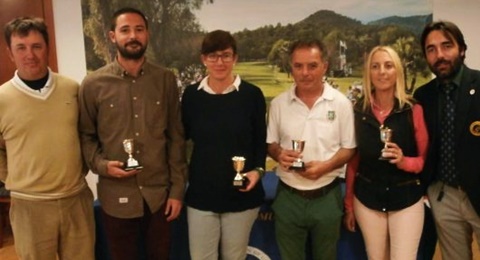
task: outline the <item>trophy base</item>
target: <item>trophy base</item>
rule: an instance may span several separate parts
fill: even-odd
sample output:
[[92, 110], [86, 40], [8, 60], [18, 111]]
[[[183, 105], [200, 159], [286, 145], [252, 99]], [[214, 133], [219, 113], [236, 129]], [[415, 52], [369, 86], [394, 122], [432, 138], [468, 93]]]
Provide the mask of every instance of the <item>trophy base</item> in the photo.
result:
[[126, 171], [136, 170], [140, 170], [143, 169], [143, 166], [140, 165], [137, 160], [136, 161], [133, 157], [129, 156], [129, 157], [125, 163], [123, 169]]
[[249, 182], [249, 180], [245, 178], [242, 180], [234, 180], [233, 182], [233, 186], [238, 189], [244, 189], [248, 186]]
[[293, 163], [292, 166], [289, 167], [289, 170], [300, 171], [306, 170], [305, 169], [305, 167], [304, 162], [297, 162], [297, 161]]
[[136, 170], [140, 170], [143, 169], [143, 166], [139, 165], [129, 165], [125, 164], [126, 166], [122, 168], [126, 171]]
[[239, 175], [241, 176], [236, 176], [234, 180], [233, 181], [233, 186], [238, 189], [244, 189], [248, 186], [249, 182], [249, 179], [244, 176], [243, 176]]
[[395, 159], [394, 157], [386, 156], [384, 155], [390, 155], [390, 154], [386, 152], [382, 152], [380, 158], [379, 156], [379, 160], [389, 161], [390, 160]]
[[379, 160], [388, 161], [396, 158], [390, 157], [385, 157], [381, 156], [377, 159]]

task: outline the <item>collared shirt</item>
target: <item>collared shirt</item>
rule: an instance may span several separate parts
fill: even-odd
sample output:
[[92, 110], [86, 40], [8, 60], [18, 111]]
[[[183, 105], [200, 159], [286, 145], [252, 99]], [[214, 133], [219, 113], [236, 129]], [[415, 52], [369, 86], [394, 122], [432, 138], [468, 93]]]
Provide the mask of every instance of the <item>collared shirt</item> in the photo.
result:
[[[449, 84], [453, 84], [454, 87], [450, 94], [454, 101], [455, 102], [456, 102], [458, 95], [458, 89], [460, 85], [461, 87], [461, 81], [463, 74], [464, 69], [464, 65], [462, 65], [459, 70], [457, 74], [454, 77], [449, 83]], [[437, 79], [438, 88], [440, 89], [441, 97], [439, 107], [439, 112], [441, 112], [444, 106], [446, 98], [443, 88], [445, 84], [444, 84], [438, 80]], [[443, 113], [439, 113], [440, 116]]]
[[[110, 215], [122, 218], [130, 218], [143, 216], [143, 199], [147, 202], [152, 212], [157, 211], [164, 202], [167, 197], [182, 200], [187, 176], [185, 150], [184, 132], [180, 117], [179, 98], [175, 77], [170, 71], [145, 61], [138, 77], [133, 77], [126, 72], [116, 60], [87, 76], [82, 83], [79, 96], [80, 100], [80, 130], [85, 160], [92, 171], [99, 174], [98, 194], [103, 208]], [[133, 177], [121, 179], [113, 178], [107, 174], [107, 161], [127, 161], [128, 155], [123, 146], [124, 139], [134, 139], [133, 148], [133, 156], [143, 167], [142, 171]]]
[[[308, 162], [314, 160], [324, 161], [329, 159], [341, 148], [351, 149], [356, 147], [354, 131], [354, 121], [352, 105], [351, 101], [346, 98], [344, 94], [335, 89], [326, 83], [324, 83], [324, 91], [310, 110], [295, 94], [295, 86], [273, 99], [270, 108], [267, 135], [267, 143], [271, 144], [275, 142], [285, 149], [292, 149], [291, 141], [295, 139], [305, 140], [305, 147], [303, 153], [303, 161]], [[277, 174], [281, 180], [290, 186], [303, 190], [315, 189], [326, 185], [343, 172], [344, 167], [338, 168], [316, 180], [309, 180], [293, 172], [285, 171], [280, 167], [277, 167]]]
[[13, 84], [21, 91], [30, 96], [44, 100], [46, 100], [50, 95], [53, 91], [55, 84], [54, 86], [52, 76], [52, 72], [49, 67], [48, 70], [48, 79], [44, 87], [38, 90], [35, 90], [29, 87], [18, 75], [18, 71], [19, 70], [15, 71], [14, 77], [12, 79]]
[[[227, 94], [236, 90], [237, 91], [239, 91], [240, 83], [241, 83], [241, 79], [239, 75], [238, 74], [235, 78], [233, 83], [229, 86], [221, 93], [219, 94]], [[202, 89], [206, 92], [210, 94], [218, 94], [209, 86], [208, 81], [210, 76], [207, 76], [201, 81], [199, 85], [198, 90], [202, 90]]]

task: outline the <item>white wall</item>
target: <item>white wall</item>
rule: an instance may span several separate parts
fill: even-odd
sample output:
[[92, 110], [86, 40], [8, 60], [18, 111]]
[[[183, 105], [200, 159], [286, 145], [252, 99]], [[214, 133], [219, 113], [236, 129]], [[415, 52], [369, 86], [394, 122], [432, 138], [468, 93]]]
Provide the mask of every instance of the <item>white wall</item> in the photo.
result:
[[86, 63], [84, 42], [83, 35], [83, 29], [81, 7], [81, 0], [53, 0], [54, 21], [59, 72], [81, 82], [86, 74]]
[[[56, 41], [58, 65], [59, 73], [66, 75], [79, 82], [86, 76], [86, 63], [83, 33], [83, 29], [81, 7], [81, 0], [53, 0], [54, 21]], [[87, 181], [96, 199], [97, 197], [97, 193], [96, 184], [99, 176], [89, 173], [87, 176]]]
[[466, 64], [470, 67], [476, 69], [480, 69], [480, 36], [478, 35], [480, 20], [480, 0], [433, 0], [434, 20], [447, 20], [455, 23], [463, 32], [467, 46], [466, 57]]
[[[81, 0], [53, 0], [53, 7], [54, 15], [57, 52], [59, 72], [81, 82], [86, 73], [86, 65], [82, 23], [81, 14]], [[480, 22], [480, 0], [432, 0], [433, 8], [434, 20], [442, 19], [451, 21], [457, 24], [463, 32], [468, 46], [466, 62], [472, 68], [480, 69], [480, 37], [477, 33]], [[96, 186], [97, 176], [90, 173], [87, 177], [89, 184], [96, 196]]]

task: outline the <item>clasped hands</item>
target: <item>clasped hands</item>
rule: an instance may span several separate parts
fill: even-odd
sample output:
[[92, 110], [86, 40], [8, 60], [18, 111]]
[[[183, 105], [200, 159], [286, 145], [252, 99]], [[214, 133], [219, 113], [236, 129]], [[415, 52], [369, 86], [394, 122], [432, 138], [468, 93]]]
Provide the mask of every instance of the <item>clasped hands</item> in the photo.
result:
[[319, 178], [328, 172], [327, 166], [324, 162], [316, 160], [305, 162], [305, 168], [302, 170], [291, 170], [290, 168], [295, 161], [303, 158], [301, 152], [286, 149], [282, 149], [278, 156], [278, 160], [279, 166], [283, 168], [286, 171], [292, 171], [307, 179], [314, 180]]

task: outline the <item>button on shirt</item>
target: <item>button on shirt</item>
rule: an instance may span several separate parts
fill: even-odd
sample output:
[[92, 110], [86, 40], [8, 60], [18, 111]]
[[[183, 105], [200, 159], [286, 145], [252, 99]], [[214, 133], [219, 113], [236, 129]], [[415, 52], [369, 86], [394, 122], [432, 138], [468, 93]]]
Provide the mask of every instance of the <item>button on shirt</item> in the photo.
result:
[[52, 76], [52, 72], [50, 68], [48, 68], [48, 79], [44, 86], [42, 88], [35, 90], [28, 86], [18, 75], [18, 70], [16, 71], [12, 81], [18, 88], [21, 91], [28, 95], [42, 100], [46, 100], [54, 90], [54, 86]]
[[[145, 200], [153, 212], [159, 209], [167, 197], [182, 200], [186, 181], [186, 174], [185, 145], [179, 107], [179, 96], [174, 75], [170, 71], [149, 63], [144, 63], [140, 75], [135, 78], [127, 74], [116, 61], [88, 75], [82, 84], [80, 91], [80, 110], [81, 114], [80, 127], [84, 155], [88, 165], [93, 172], [100, 175], [98, 189], [99, 196], [103, 209], [109, 214], [116, 217], [127, 218], [143, 216], [143, 200]], [[107, 173], [107, 162], [111, 160], [126, 161], [128, 156], [123, 147], [123, 139], [134, 139], [133, 151], [134, 157], [144, 167], [141, 172], [133, 177], [121, 179], [112, 178]]]

